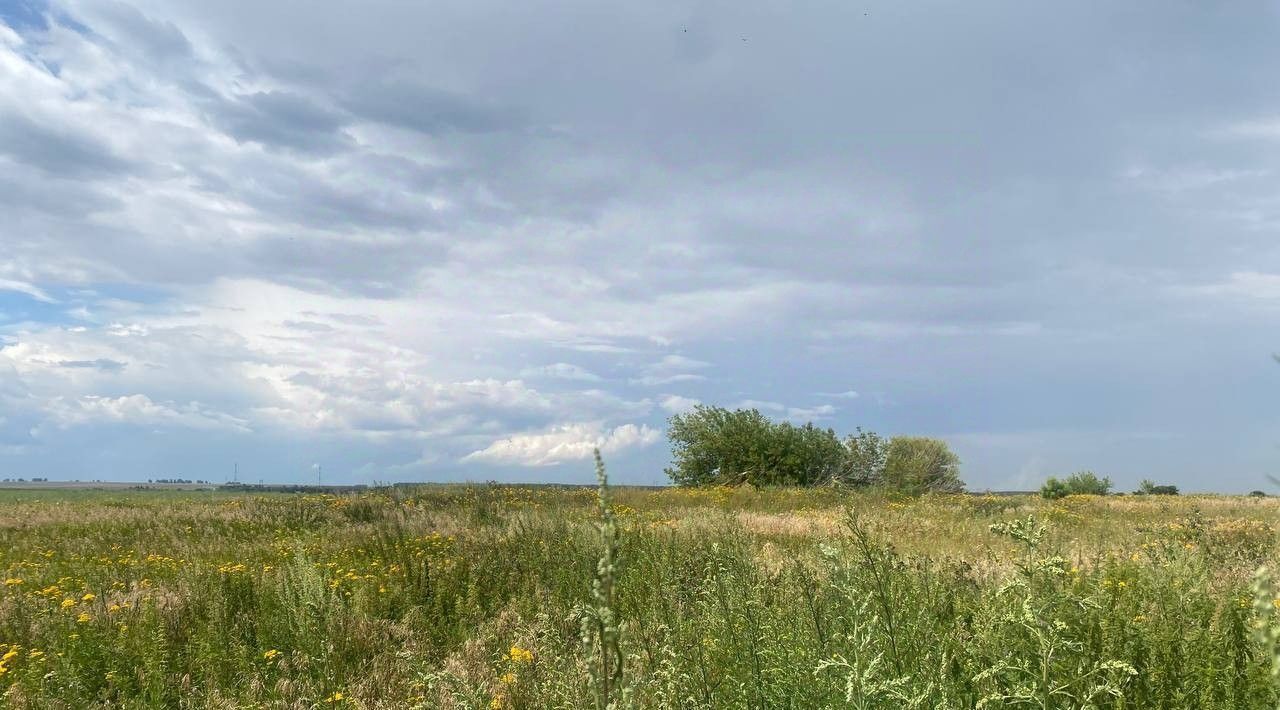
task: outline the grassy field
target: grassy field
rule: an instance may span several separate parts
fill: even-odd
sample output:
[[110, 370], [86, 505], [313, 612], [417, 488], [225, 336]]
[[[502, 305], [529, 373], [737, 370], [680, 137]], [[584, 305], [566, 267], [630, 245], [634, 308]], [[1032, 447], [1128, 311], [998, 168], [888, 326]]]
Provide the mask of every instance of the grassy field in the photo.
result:
[[[934, 496], [904, 498], [823, 490], [613, 490], [605, 532], [595, 490], [483, 486], [434, 486], [334, 496], [229, 494], [215, 491], [0, 491], [0, 695], [8, 708], [588, 708], [603, 704], [649, 708], [1274, 708], [1271, 644], [1258, 636], [1272, 627], [1273, 596], [1253, 592], [1254, 571], [1274, 559], [1277, 500], [1233, 497], [1071, 497], [1050, 503], [1033, 497]], [[616, 529], [616, 565], [599, 561]]]

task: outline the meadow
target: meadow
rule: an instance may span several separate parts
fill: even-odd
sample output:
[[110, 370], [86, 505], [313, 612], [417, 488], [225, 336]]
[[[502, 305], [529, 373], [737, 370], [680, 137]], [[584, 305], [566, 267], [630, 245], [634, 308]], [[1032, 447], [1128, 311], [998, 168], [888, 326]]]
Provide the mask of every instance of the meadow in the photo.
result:
[[592, 488], [462, 485], [380, 489], [346, 495], [260, 495], [214, 491], [0, 491], [0, 693], [6, 708], [881, 708], [1271, 708], [1278, 702], [1273, 675], [1275, 594], [1254, 572], [1275, 560], [1277, 499], [1216, 496], [1071, 496], [1051, 502], [1032, 496], [930, 495], [908, 497], [865, 491], [730, 488], [612, 489], [604, 504]]

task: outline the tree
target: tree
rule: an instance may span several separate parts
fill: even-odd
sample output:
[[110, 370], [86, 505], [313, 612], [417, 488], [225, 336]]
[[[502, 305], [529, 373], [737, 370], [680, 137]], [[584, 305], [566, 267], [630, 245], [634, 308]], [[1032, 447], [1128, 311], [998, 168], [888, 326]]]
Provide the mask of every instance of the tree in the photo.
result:
[[1055, 477], [1051, 476], [1045, 482], [1040, 491], [1043, 498], [1052, 500], [1064, 497], [1070, 493], [1070, 491], [1064, 482]]
[[958, 492], [964, 490], [964, 485], [958, 474], [959, 459], [950, 449], [945, 441], [933, 438], [912, 436], [896, 436], [888, 441], [881, 483], [887, 487], [911, 493], [938, 492]]
[[758, 486], [809, 486], [835, 482], [852, 485], [881, 485], [914, 493], [964, 490], [958, 474], [959, 460], [944, 441], [919, 437], [896, 437], [889, 440], [860, 428], [842, 441], [831, 428], [821, 428], [809, 423], [800, 426], [787, 422], [774, 423], [755, 409], [728, 410], [719, 406], [697, 405], [693, 410], [671, 417], [667, 433], [673, 449], [673, 463], [665, 472], [678, 485], [735, 485], [746, 483]]
[[1050, 477], [1041, 489], [1041, 496], [1050, 499], [1060, 498], [1068, 495], [1107, 495], [1113, 485], [1109, 478], [1100, 478], [1091, 471], [1081, 471], [1068, 476], [1063, 482], [1054, 477]]
[[843, 483], [857, 485], [869, 485], [879, 483], [883, 476], [887, 451], [887, 440], [873, 432], [864, 431], [858, 426], [856, 435], [848, 435], [843, 443], [846, 451], [844, 460], [839, 472], [838, 480]]
[[1179, 493], [1177, 486], [1171, 485], [1158, 485], [1149, 479], [1143, 479], [1140, 483], [1138, 488], [1134, 493], [1138, 495], [1178, 495]]
[[673, 464], [665, 472], [678, 485], [736, 484], [749, 483], [756, 485], [811, 485], [831, 479], [838, 475], [845, 458], [845, 448], [831, 429], [822, 429], [810, 424], [797, 426], [787, 422], [774, 423], [755, 409], [728, 410], [721, 407], [699, 405], [689, 412], [672, 416], [669, 422], [668, 436], [673, 448]]

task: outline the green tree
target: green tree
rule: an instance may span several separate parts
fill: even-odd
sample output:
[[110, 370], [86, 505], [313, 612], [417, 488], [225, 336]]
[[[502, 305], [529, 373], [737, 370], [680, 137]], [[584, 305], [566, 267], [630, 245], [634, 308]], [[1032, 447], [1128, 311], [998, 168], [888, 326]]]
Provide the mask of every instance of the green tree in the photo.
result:
[[1179, 491], [1176, 485], [1158, 485], [1149, 479], [1143, 479], [1140, 483], [1138, 488], [1134, 493], [1138, 495], [1178, 495]]
[[728, 410], [721, 407], [699, 405], [689, 412], [673, 416], [669, 421], [668, 436], [673, 448], [673, 465], [665, 470], [672, 481], [680, 485], [736, 484], [749, 483], [756, 485], [814, 485], [837, 477], [845, 460], [845, 448], [832, 429], [822, 429], [811, 424], [797, 426], [787, 422], [774, 423], [755, 409]]
[[856, 485], [867, 485], [878, 484], [883, 478], [888, 441], [874, 432], [864, 431], [859, 427], [856, 434], [847, 436], [844, 442], [845, 456], [839, 475], [839, 482]]
[[957, 492], [964, 490], [964, 484], [959, 475], [959, 459], [950, 449], [946, 442], [935, 438], [911, 436], [895, 436], [888, 441], [881, 483], [886, 487], [910, 493], [939, 492]]
[[1051, 499], [1061, 498], [1067, 495], [1107, 495], [1110, 491], [1112, 484], [1111, 480], [1105, 477], [1101, 478], [1091, 471], [1082, 471], [1070, 475], [1066, 479], [1061, 481], [1054, 477], [1050, 477], [1041, 489], [1041, 494], [1044, 498]]
[[1064, 482], [1055, 477], [1050, 476], [1043, 485], [1040, 491], [1043, 498], [1052, 500], [1061, 498], [1070, 494], [1070, 490]]

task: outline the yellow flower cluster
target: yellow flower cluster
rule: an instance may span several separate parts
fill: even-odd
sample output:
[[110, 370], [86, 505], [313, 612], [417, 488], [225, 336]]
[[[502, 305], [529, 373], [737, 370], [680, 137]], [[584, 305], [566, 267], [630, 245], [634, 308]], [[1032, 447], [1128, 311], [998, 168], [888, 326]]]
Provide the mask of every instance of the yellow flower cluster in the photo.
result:
[[505, 657], [513, 662], [519, 664], [523, 664], [530, 663], [534, 660], [534, 656], [531, 650], [525, 649], [517, 645], [513, 645], [510, 649], [509, 654]]

